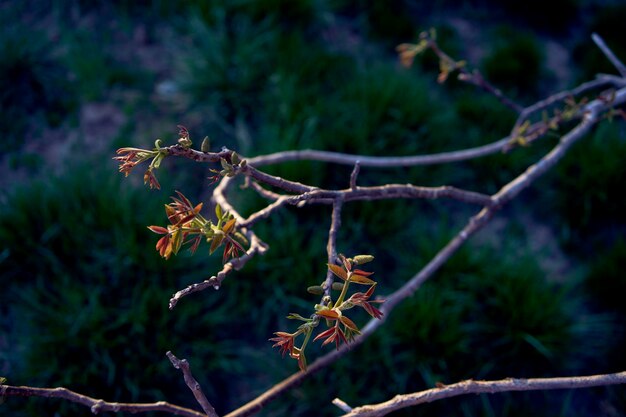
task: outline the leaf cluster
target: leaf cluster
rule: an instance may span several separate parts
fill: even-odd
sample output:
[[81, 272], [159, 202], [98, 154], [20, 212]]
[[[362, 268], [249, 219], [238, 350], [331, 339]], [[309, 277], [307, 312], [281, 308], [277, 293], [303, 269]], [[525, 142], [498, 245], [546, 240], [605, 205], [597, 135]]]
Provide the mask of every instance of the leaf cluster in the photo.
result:
[[[307, 367], [304, 351], [313, 331], [320, 323], [323, 318], [328, 329], [319, 333], [313, 340], [323, 340], [322, 347], [333, 342], [338, 350], [341, 343], [347, 344], [361, 333], [359, 328], [350, 318], [345, 315], [345, 311], [357, 306], [362, 308], [371, 316], [378, 319], [384, 314], [371, 303], [380, 303], [384, 300], [370, 300], [375, 290], [377, 282], [369, 278], [373, 273], [353, 267], [373, 261], [374, 257], [370, 255], [358, 255], [352, 258], [347, 258], [340, 254], [338, 257], [341, 263], [340, 265], [329, 263], [328, 270], [335, 276], [341, 279], [342, 283], [334, 283], [328, 280], [320, 286], [309, 287], [309, 292], [316, 293], [326, 292], [321, 303], [315, 305], [315, 313], [308, 318], [292, 312], [287, 318], [305, 322], [293, 333], [281, 332], [275, 332], [275, 337], [269, 340], [275, 342], [274, 347], [278, 347], [284, 356], [287, 352], [291, 358], [296, 359], [301, 370], [305, 371]], [[351, 283], [370, 286], [366, 292], [356, 292], [346, 299], [349, 287]], [[295, 340], [299, 335], [304, 335], [304, 341], [300, 347], [295, 347]], [[334, 301], [330, 294], [330, 288], [341, 292]]]

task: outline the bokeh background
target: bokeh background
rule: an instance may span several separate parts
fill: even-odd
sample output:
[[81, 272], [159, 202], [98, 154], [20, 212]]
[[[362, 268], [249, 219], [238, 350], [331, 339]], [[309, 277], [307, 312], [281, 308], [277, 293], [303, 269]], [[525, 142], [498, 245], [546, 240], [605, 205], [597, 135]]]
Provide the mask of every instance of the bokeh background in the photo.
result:
[[[208, 134], [215, 150], [224, 145], [250, 156], [287, 149], [311, 148], [375, 155], [401, 155], [436, 152], [480, 145], [507, 136], [516, 116], [490, 96], [454, 81], [437, 85], [437, 62], [431, 54], [418, 59], [412, 69], [401, 68], [393, 47], [416, 39], [420, 31], [435, 27], [442, 47], [457, 59], [464, 59], [523, 105], [604, 72], [616, 73], [589, 39], [597, 31], [620, 58], [626, 60], [623, 25], [626, 20], [626, 5], [620, 1], [569, 0], [500, 2], [495, 0], [417, 1], [314, 0], [154, 1], [4, 1], [0, 3], [0, 371], [13, 385], [62, 386], [108, 401], [169, 401], [195, 407], [193, 398], [165, 356], [167, 349], [191, 362], [195, 375], [220, 415], [251, 399], [298, 368], [293, 360], [283, 359], [267, 340], [274, 331], [295, 328], [284, 316], [291, 311], [307, 314], [317, 299], [304, 290], [325, 277], [325, 244], [330, 214], [327, 206], [285, 210], [257, 225], [257, 234], [271, 245], [270, 252], [227, 278], [221, 290], [193, 294], [169, 312], [168, 299], [176, 290], [216, 273], [220, 257], [209, 258], [206, 246], [193, 257], [183, 253], [166, 262], [153, 250], [156, 239], [144, 226], [165, 223], [163, 205], [176, 188], [196, 202], [208, 197], [208, 167], [183, 160], [166, 160], [159, 173], [162, 191], [151, 191], [141, 185], [141, 169], [125, 180], [111, 159], [119, 146], [151, 147], [156, 138], [174, 143], [178, 124], [186, 125], [197, 145]], [[354, 406], [468, 378], [537, 377], [623, 371], [626, 367], [626, 274], [625, 123], [604, 122], [573, 148], [562, 163], [498, 215], [490, 226], [458, 252], [435, 277], [392, 313], [387, 324], [360, 348], [265, 408], [260, 416], [337, 416], [331, 400], [337, 396]], [[475, 209], [455, 202], [389, 201], [346, 205], [338, 245], [342, 253], [373, 253], [381, 295], [392, 291], [413, 275], [461, 226]], [[572, 391], [464, 397], [410, 409], [393, 415], [486, 416], [626, 416], [626, 390], [615, 387]], [[425, 185], [448, 184], [484, 192], [494, 192], [557, 142], [554, 136], [526, 148], [459, 164], [386, 170], [362, 169], [361, 183], [409, 182]], [[299, 162], [270, 168], [270, 173], [325, 186], [345, 186], [351, 168]], [[9, 398], [0, 408], [0, 414], [15, 416], [88, 415], [90, 410], [57, 400]], [[236, 200], [243, 213], [262, 206], [259, 198], [243, 190]], [[308, 360], [324, 353], [313, 345]]]

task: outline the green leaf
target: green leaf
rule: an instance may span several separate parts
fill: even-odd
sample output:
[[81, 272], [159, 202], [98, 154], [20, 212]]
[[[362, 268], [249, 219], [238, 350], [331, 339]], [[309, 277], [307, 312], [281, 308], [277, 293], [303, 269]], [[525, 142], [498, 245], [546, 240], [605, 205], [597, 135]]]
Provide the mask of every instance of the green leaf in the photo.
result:
[[172, 247], [172, 252], [176, 255], [179, 251], [182, 245], [183, 241], [183, 234], [180, 228], [178, 228], [172, 233], [171, 237], [172, 241], [171, 245]]
[[216, 234], [211, 240], [210, 253], [211, 254], [220, 246], [224, 238], [224, 235], [220, 234]]
[[218, 222], [223, 216], [223, 211], [220, 205], [218, 204], [216, 204], [215, 208], [215, 212]]

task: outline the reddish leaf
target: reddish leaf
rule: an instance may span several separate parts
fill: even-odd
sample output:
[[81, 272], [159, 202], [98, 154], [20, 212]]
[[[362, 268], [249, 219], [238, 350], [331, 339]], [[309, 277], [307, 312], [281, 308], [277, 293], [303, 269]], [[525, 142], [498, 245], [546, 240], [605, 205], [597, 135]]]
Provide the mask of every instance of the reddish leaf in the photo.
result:
[[346, 270], [349, 271], [352, 269], [352, 265], [351, 262], [342, 255], [339, 256], [339, 257], [343, 264]]
[[166, 235], [159, 239], [156, 245], [156, 249], [162, 257], [165, 257], [165, 253], [166, 249], [169, 245], [170, 235]]
[[222, 229], [225, 234], [229, 234], [233, 229], [235, 225], [236, 221], [235, 219], [230, 219], [222, 228]]
[[325, 318], [333, 320], [334, 319], [338, 319], [336, 318], [340, 317], [341, 313], [333, 309], [322, 309], [324, 310], [317, 311], [316, 314]]
[[[175, 191], [180, 198], [184, 204], [185, 207], [189, 208], [193, 207], [193, 206], [189, 199], [188, 199], [179, 191]], [[176, 201], [175, 197], [174, 199], [173, 197], [172, 199]]]
[[148, 229], [155, 233], [160, 234], [167, 234], [169, 233], [168, 229], [160, 226], [148, 226]]
[[358, 269], [356, 269], [352, 271], [353, 273], [358, 275], [368, 277], [375, 273], [373, 272], [369, 272]]
[[314, 339], [314, 341], [328, 337], [332, 335], [335, 331], [335, 327], [332, 327], [317, 335]]
[[359, 329], [356, 325], [352, 320], [345, 316], [341, 316], [339, 320], [347, 327], [353, 331], [359, 333], [360, 333]]
[[346, 281], [348, 277], [346, 271], [341, 267], [337, 265], [333, 264], [328, 264], [328, 266], [331, 271], [335, 275], [340, 278]]
[[351, 274], [349, 278], [349, 282], [353, 282], [359, 284], [368, 285], [372, 285], [376, 284], [376, 282], [364, 276], [363, 276], [356, 274]]
[[201, 237], [203, 237], [199, 235], [195, 237], [192, 242], [193, 242], [191, 248], [190, 246], [190, 251], [193, 255], [194, 254], [198, 247], [201, 241]]
[[373, 306], [369, 303], [365, 302], [361, 304], [361, 307], [365, 309], [367, 313], [373, 317], [374, 318], [378, 319], [382, 318], [383, 314], [380, 310]]

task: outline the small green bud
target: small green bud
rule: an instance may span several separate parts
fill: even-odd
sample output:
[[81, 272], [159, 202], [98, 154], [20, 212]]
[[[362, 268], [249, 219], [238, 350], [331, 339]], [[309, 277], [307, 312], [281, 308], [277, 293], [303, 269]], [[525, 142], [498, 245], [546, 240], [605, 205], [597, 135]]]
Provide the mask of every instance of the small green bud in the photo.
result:
[[246, 161], [245, 159], [241, 161], [239, 165], [240, 165], [241, 168], [244, 168], [247, 164], [247, 159]]
[[220, 158], [220, 162], [223, 169], [227, 171], [232, 170], [232, 166], [229, 164], [228, 163], [224, 158]]
[[208, 136], [205, 136], [201, 144], [201, 151], [205, 153], [209, 152], [210, 146], [210, 140]]
[[241, 161], [241, 160], [238, 154], [234, 151], [233, 151], [231, 155], [231, 161], [233, 165], [238, 165]]
[[339, 291], [343, 290], [344, 284], [340, 282], [333, 282], [332, 286], [332, 290]]
[[322, 295], [324, 292], [323, 288], [321, 286], [317, 285], [313, 286], [309, 286], [307, 289], [307, 293], [308, 292], [315, 295]]
[[374, 256], [370, 255], [358, 255], [352, 258], [352, 259], [355, 265], [361, 265], [370, 262], [374, 260]]

